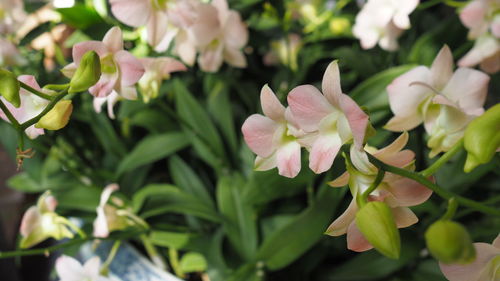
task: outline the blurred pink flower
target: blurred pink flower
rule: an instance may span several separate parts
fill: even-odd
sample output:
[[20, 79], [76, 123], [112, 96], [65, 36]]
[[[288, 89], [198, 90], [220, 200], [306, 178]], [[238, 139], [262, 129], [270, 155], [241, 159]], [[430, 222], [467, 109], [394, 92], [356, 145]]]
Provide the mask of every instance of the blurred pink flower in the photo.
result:
[[145, 69], [145, 73], [141, 78], [138, 83], [141, 94], [145, 102], [149, 102], [150, 99], [154, 99], [158, 96], [162, 81], [170, 78], [172, 72], [185, 71], [187, 70], [186, 66], [178, 60], [168, 57], [156, 57], [154, 58], [141, 58], [140, 60], [143, 65]]
[[21, 221], [20, 232], [22, 238], [20, 242], [20, 248], [29, 248], [51, 237], [58, 240], [65, 238], [73, 238], [74, 234], [70, 231], [69, 224], [70, 224], [67, 219], [56, 214], [55, 211], [57, 205], [57, 201], [54, 197], [50, 195], [50, 192], [45, 192], [38, 200], [37, 205], [29, 208], [25, 213]]
[[286, 109], [279, 101], [271, 89], [266, 85], [262, 88], [260, 98], [264, 116], [259, 114], [254, 114], [247, 118], [242, 126], [242, 133], [247, 144], [250, 148], [258, 156], [255, 160], [255, 169], [262, 171], [271, 169], [277, 166], [280, 175], [292, 178], [298, 174], [301, 168], [300, 156], [301, 152], [301, 146], [296, 136], [291, 133], [294, 132], [293, 123], [293, 118], [288, 108]]
[[387, 88], [391, 110], [395, 116], [386, 124], [385, 128], [392, 131], [400, 131], [411, 130], [423, 122], [426, 131], [431, 137], [427, 145], [432, 148], [431, 157], [440, 152], [449, 150], [463, 135], [465, 127], [471, 120], [484, 112], [483, 106], [486, 97], [489, 80], [489, 76], [479, 71], [467, 68], [460, 68], [453, 72], [453, 60], [451, 52], [448, 47], [444, 46], [436, 57], [430, 69], [425, 66], [419, 66], [396, 78]]
[[108, 237], [110, 232], [117, 230], [121, 230], [125, 228], [134, 224], [128, 218], [129, 211], [123, 208], [124, 204], [120, 199], [116, 198], [112, 198], [114, 205], [108, 204], [108, 200], [110, 199], [112, 193], [118, 190], [119, 186], [116, 184], [110, 184], [105, 187], [101, 195], [100, 202], [96, 210], [97, 212], [97, 216], [93, 224], [94, 229], [93, 234], [95, 237], [99, 237], [104, 238]]
[[318, 89], [311, 85], [302, 85], [295, 88], [288, 94], [288, 103], [294, 118], [299, 128], [309, 135], [308, 140], [304, 144], [310, 152], [309, 159], [309, 167], [316, 173], [321, 173], [327, 171], [331, 166], [341, 146], [345, 143], [353, 139], [355, 144], [358, 148], [362, 147], [368, 122], [368, 117], [354, 101], [348, 96], [342, 93], [340, 85], [340, 76], [337, 62], [333, 61], [327, 68], [323, 77], [322, 85], [323, 95]]
[[396, 50], [398, 47], [397, 39], [404, 30], [410, 28], [409, 14], [417, 7], [419, 0], [369, 0], [363, 7], [356, 17], [355, 25], [353, 27], [353, 32], [354, 36], [361, 40], [361, 46], [365, 49], [369, 49], [374, 47], [378, 43], [381, 48], [390, 51]]
[[0, 38], [0, 66], [6, 66], [23, 65], [27, 62], [25, 58], [21, 55], [14, 44], [10, 41], [4, 38]]
[[469, 29], [468, 38], [476, 41], [473, 47], [463, 58], [459, 60], [458, 65], [464, 67], [471, 67], [479, 64], [482, 69], [489, 73], [494, 73], [500, 70], [500, 1], [496, 0], [475, 0], [470, 2], [464, 7], [460, 13], [460, 18], [462, 22]]
[[22, 25], [27, 15], [24, 9], [23, 0], [0, 0], [0, 9], [1, 13], [0, 22], [0, 34], [11, 34], [16, 32], [18, 28]]
[[[355, 218], [358, 208], [355, 198], [365, 192], [374, 181], [378, 172], [377, 168], [369, 162], [365, 150], [369, 152], [375, 157], [387, 164], [411, 170], [414, 170], [414, 153], [409, 150], [402, 150], [407, 143], [409, 135], [405, 132], [391, 144], [383, 149], [377, 150], [371, 147], [367, 147], [361, 151], [354, 146], [351, 146], [350, 158], [352, 165], [348, 164], [347, 172], [328, 184], [335, 187], [341, 187], [348, 184], [353, 198], [347, 210], [332, 223], [327, 230], [326, 233], [333, 236], [339, 236], [347, 233], [347, 243], [348, 249], [359, 252], [368, 250], [374, 247], [365, 238], [356, 225]], [[432, 192], [424, 186], [410, 179], [390, 173], [386, 173], [380, 185], [368, 197], [369, 201], [383, 201], [391, 208], [397, 227], [402, 228], [407, 227], [416, 223], [418, 219], [412, 211], [407, 207], [418, 205], [424, 202], [431, 196]]]
[[246, 67], [246, 59], [241, 49], [248, 43], [248, 30], [246, 24], [243, 22], [239, 13], [229, 9], [228, 4], [226, 0], [214, 0], [210, 3], [217, 9], [219, 24], [219, 29], [215, 38], [206, 44], [200, 44], [200, 54], [198, 61], [201, 69], [208, 72], [214, 72], [218, 70], [224, 61], [235, 67], [243, 68]]
[[118, 27], [113, 27], [105, 35], [102, 42], [98, 41], [88, 41], [76, 44], [73, 48], [73, 56], [74, 62], [70, 64], [63, 69], [64, 74], [71, 77], [78, 66], [83, 55], [89, 51], [94, 51], [100, 56], [102, 74], [98, 82], [93, 86], [88, 91], [95, 96], [100, 98], [108, 96], [114, 91], [120, 96], [126, 99], [137, 99], [137, 93], [134, 85], [142, 76], [144, 72], [144, 68], [140, 61], [131, 54], [123, 49], [122, 30]]
[[[42, 112], [49, 103], [49, 101], [39, 97], [21, 88], [19, 94], [20, 92], [21, 106], [18, 108], [16, 108], [2, 97], [0, 99], [5, 103], [7, 107], [14, 117], [19, 123], [23, 123], [35, 117]], [[36, 81], [34, 76], [28, 75], [23, 75], [18, 77], [18, 80], [39, 91], [51, 95], [53, 92], [48, 90], [42, 89], [40, 87]], [[33, 139], [40, 135], [44, 134], [44, 130], [39, 128], [35, 128], [35, 125], [32, 125], [25, 130], [26, 135], [30, 138]], [[5, 114], [0, 109], [0, 118], [4, 119], [5, 121], [9, 122], [9, 121]]]
[[101, 275], [100, 272], [101, 263], [99, 257], [94, 257], [86, 261], [86, 263], [82, 266], [79, 261], [71, 257], [63, 255], [56, 260], [55, 268], [58, 275], [61, 281], [108, 281], [112, 279]]
[[473, 263], [465, 265], [449, 265], [440, 263], [441, 270], [447, 279], [451, 281], [497, 281], [500, 277], [500, 235], [498, 235], [492, 244], [482, 243], [473, 243], [476, 250], [476, 259]]

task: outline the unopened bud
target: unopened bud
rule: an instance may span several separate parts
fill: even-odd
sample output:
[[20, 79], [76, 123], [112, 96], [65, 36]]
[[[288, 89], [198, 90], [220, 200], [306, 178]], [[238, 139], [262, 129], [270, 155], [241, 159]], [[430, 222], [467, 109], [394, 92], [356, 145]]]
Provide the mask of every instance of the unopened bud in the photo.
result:
[[97, 53], [93, 51], [90, 51], [84, 54], [77, 69], [70, 82], [70, 86], [69, 93], [81, 92], [85, 91], [89, 88], [97, 83], [100, 78], [101, 74], [101, 68], [100, 59]]
[[4, 97], [7, 101], [17, 108], [20, 106], [20, 97], [19, 93], [20, 89], [20, 84], [16, 76], [11, 72], [0, 68], [0, 95]]
[[488, 163], [492, 158], [497, 150], [500, 146], [500, 104], [497, 104], [489, 109], [482, 115], [473, 120], [466, 128], [464, 138], [464, 147], [468, 153], [464, 169], [465, 172], [470, 172], [476, 167], [481, 164]]
[[425, 236], [427, 247], [432, 255], [438, 260], [446, 264], [455, 263], [462, 264], [466, 264], [474, 261], [476, 254], [475, 249], [467, 231], [461, 224], [452, 221], [440, 220], [431, 225], [426, 231]]
[[42, 128], [50, 130], [57, 130], [61, 129], [66, 126], [69, 121], [73, 108], [71, 100], [62, 100], [57, 103], [46, 115], [41, 118], [35, 126], [37, 128]]
[[356, 225], [364, 236], [373, 247], [381, 253], [389, 258], [398, 259], [400, 254], [400, 250], [401, 246], [399, 233], [391, 210], [385, 203], [377, 201], [369, 202], [364, 206], [361, 209], [356, 215]]

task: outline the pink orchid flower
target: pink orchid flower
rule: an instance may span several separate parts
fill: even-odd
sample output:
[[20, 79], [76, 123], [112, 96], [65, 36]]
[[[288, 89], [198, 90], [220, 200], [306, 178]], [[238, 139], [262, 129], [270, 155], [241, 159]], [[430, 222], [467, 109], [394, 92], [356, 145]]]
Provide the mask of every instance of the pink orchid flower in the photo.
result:
[[489, 73], [494, 73], [500, 70], [500, 2], [497, 0], [475, 0], [470, 2], [464, 7], [460, 13], [460, 18], [462, 22], [469, 29], [468, 38], [477, 40], [473, 47], [463, 58], [459, 60], [458, 65], [464, 67], [471, 67], [480, 64], [481, 69]]
[[241, 49], [248, 43], [248, 29], [238, 12], [229, 9], [228, 4], [226, 0], [214, 0], [210, 3], [217, 9], [219, 23], [220, 25], [218, 34], [212, 41], [205, 45], [200, 45], [200, 54], [198, 61], [201, 69], [208, 72], [214, 72], [218, 70], [224, 61], [235, 67], [243, 68], [246, 67], [246, 59]]
[[410, 29], [410, 24], [409, 15], [417, 6], [420, 0], [369, 0], [363, 7], [356, 17], [355, 25], [353, 27], [353, 35], [361, 40], [361, 46], [365, 49], [369, 49], [374, 47], [378, 43], [381, 48], [390, 51], [396, 50], [398, 47], [397, 39], [405, 29]]
[[368, 117], [354, 101], [348, 96], [342, 93], [340, 85], [340, 76], [337, 62], [333, 61], [328, 67], [323, 77], [322, 85], [323, 95], [318, 89], [311, 85], [302, 85], [295, 88], [288, 94], [288, 103], [294, 118], [300, 129], [310, 135], [308, 140], [305, 144], [306, 148], [310, 151], [309, 160], [309, 167], [316, 173], [321, 173], [327, 171], [331, 166], [341, 146], [348, 141], [353, 140], [357, 147], [361, 148], [363, 144], [366, 129], [368, 125]]
[[431, 157], [442, 151], [447, 151], [462, 137], [466, 126], [471, 120], [484, 112], [483, 106], [486, 97], [489, 80], [489, 76], [479, 71], [467, 68], [460, 68], [453, 72], [453, 60], [451, 52], [448, 47], [444, 46], [436, 57], [430, 69], [424, 66], [419, 66], [396, 78], [387, 88], [391, 110], [395, 116], [386, 124], [385, 128], [392, 131], [400, 131], [411, 130], [423, 122], [426, 131], [431, 137], [427, 145], [432, 149]]
[[138, 83], [141, 94], [145, 103], [149, 102], [150, 99], [154, 99], [158, 96], [162, 81], [170, 78], [171, 72], [186, 71], [187, 69], [185, 65], [179, 61], [172, 58], [166, 57], [158, 57], [156, 58], [141, 58], [140, 60], [143, 65], [145, 69], [145, 74], [141, 78]]
[[29, 208], [25, 213], [22, 219], [20, 229], [20, 233], [22, 237], [20, 244], [20, 248], [29, 248], [51, 237], [58, 240], [65, 238], [73, 238], [73, 234], [70, 230], [70, 223], [67, 219], [56, 214], [55, 211], [57, 205], [57, 201], [54, 197], [50, 195], [50, 192], [45, 192], [38, 200], [37, 205]]
[[[115, 197], [111, 198], [111, 194], [119, 189], [119, 186], [116, 184], [111, 184], [106, 186], [101, 195], [100, 202], [96, 210], [97, 212], [97, 216], [93, 224], [94, 229], [93, 234], [95, 237], [99, 237], [104, 238], [108, 237], [110, 232], [117, 230], [121, 230], [125, 228], [134, 224], [127, 216], [130, 212], [125, 209], [123, 201]], [[109, 199], [113, 200], [114, 205], [107, 204]]]
[[113, 27], [105, 35], [102, 42], [98, 41], [88, 41], [76, 44], [73, 48], [73, 56], [74, 62], [70, 64], [63, 69], [63, 73], [71, 78], [79, 65], [81, 59], [84, 54], [89, 51], [94, 51], [100, 56], [102, 74], [98, 82], [93, 86], [89, 88], [89, 92], [95, 96], [100, 98], [108, 96], [114, 91], [120, 96], [126, 99], [137, 99], [137, 93], [134, 84], [139, 81], [144, 73], [144, 68], [140, 61], [131, 54], [123, 49], [122, 30], [118, 27]]
[[108, 281], [113, 280], [100, 274], [100, 270], [101, 264], [99, 257], [94, 257], [86, 261], [84, 265], [80, 264], [80, 262], [73, 258], [65, 255], [63, 255], [57, 259], [55, 265], [56, 271], [61, 281]]
[[10, 41], [4, 38], [0, 38], [0, 66], [7, 66], [22, 65], [26, 64], [27, 60], [22, 56], [21, 55], [17, 49], [17, 47]]
[[[365, 150], [370, 152], [376, 158], [388, 164], [407, 169], [413, 170], [414, 154], [411, 150], [402, 150], [408, 141], [408, 134], [405, 132], [390, 145], [382, 149], [378, 150], [368, 147], [361, 151], [354, 146], [351, 146], [350, 158], [353, 165], [348, 164], [348, 171], [333, 181], [329, 183], [331, 186], [338, 187], [349, 185], [353, 199], [345, 212], [336, 219], [327, 229], [326, 233], [333, 236], [339, 236], [347, 233], [347, 245], [348, 249], [359, 252], [365, 251], [374, 248], [363, 235], [356, 225], [355, 218], [358, 208], [355, 198], [365, 192], [374, 181], [378, 172], [377, 168], [369, 162]], [[369, 201], [383, 201], [391, 208], [397, 227], [402, 228], [410, 226], [416, 223], [418, 219], [415, 215], [408, 207], [418, 205], [424, 202], [431, 196], [432, 192], [424, 186], [410, 179], [389, 173], [386, 173], [380, 185], [368, 197]]]
[[448, 265], [440, 263], [441, 270], [447, 279], [451, 281], [496, 281], [500, 279], [500, 235], [498, 235], [492, 244], [482, 243], [473, 243], [476, 250], [476, 259], [473, 263], [465, 265]]
[[18, 28], [22, 25], [27, 16], [27, 15], [24, 9], [24, 5], [22, 0], [2, 0], [0, 3], [0, 11], [2, 11], [2, 15], [0, 21], [0, 34], [10, 34], [16, 32]]
[[247, 118], [242, 126], [242, 133], [247, 144], [250, 148], [257, 156], [255, 160], [255, 169], [261, 171], [269, 170], [277, 166], [280, 175], [291, 178], [295, 177], [299, 172], [301, 168], [300, 156], [301, 152], [301, 146], [298, 139], [293, 133], [298, 130], [293, 126], [294, 122], [289, 109], [284, 107], [279, 101], [271, 89], [266, 85], [262, 88], [260, 98], [263, 111], [265, 116], [258, 114], [254, 114]]
[[[7, 107], [14, 117], [19, 123], [23, 123], [35, 117], [39, 114], [45, 109], [49, 102], [49, 101], [41, 98], [21, 88], [19, 93], [21, 101], [21, 106], [18, 108], [16, 108], [8, 102], [1, 96], [0, 99], [5, 103]], [[18, 80], [39, 91], [50, 95], [54, 92], [48, 90], [42, 89], [40, 87], [36, 81], [34, 76], [28, 75], [23, 75], [18, 77]], [[33, 125], [24, 130], [27, 136], [32, 139], [44, 134], [44, 130], [39, 128], [35, 128], [35, 125]], [[9, 122], [9, 121], [5, 114], [0, 109], [0, 118], [4, 119], [5, 121]]]

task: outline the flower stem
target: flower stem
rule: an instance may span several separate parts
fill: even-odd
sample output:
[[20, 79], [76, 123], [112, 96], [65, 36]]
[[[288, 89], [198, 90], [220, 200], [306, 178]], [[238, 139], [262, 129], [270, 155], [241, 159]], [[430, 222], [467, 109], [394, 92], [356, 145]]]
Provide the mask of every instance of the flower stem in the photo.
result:
[[173, 270], [177, 277], [178, 276], [180, 278], [184, 278], [185, 276], [180, 266], [178, 254], [178, 251], [174, 248], [170, 247], [168, 251], [169, 255], [169, 259]]
[[369, 187], [365, 192], [363, 192], [359, 201], [361, 202], [357, 202], [359, 207], [361, 207], [365, 205], [367, 203], [368, 197], [380, 184], [382, 181], [384, 177], [385, 173], [383, 169], [378, 169], [378, 171], [375, 179]]
[[421, 175], [426, 178], [433, 174], [444, 164], [459, 151], [462, 149], [463, 145], [463, 138], [462, 138], [448, 151], [445, 153], [437, 160], [430, 166], [426, 169], [420, 172]]
[[150, 240], [144, 233], [140, 237], [142, 241], [146, 251], [148, 254], [153, 263], [160, 268], [160, 269], [165, 270], [167, 269], [167, 265], [157, 251], [155, 247]]
[[50, 101], [54, 99], [54, 96], [51, 96], [41, 92], [24, 83], [20, 81], [19, 82], [21, 87], [35, 95], [47, 100], [51, 100]]
[[44, 116], [51, 110], [52, 110], [55, 105], [68, 94], [68, 90], [66, 89], [60, 93], [51, 100], [51, 101], [43, 111], [35, 117], [21, 124], [20, 126], [23, 131], [29, 127], [35, 124]]
[[105, 262], [103, 264], [100, 270], [101, 274], [103, 274], [106, 276], [108, 275], [109, 269], [110, 264], [111, 264], [115, 257], [121, 244], [121, 242], [122, 241], [119, 240], [115, 241]]
[[451, 220], [455, 214], [458, 206], [457, 200], [453, 197], [448, 200], [448, 204], [446, 213], [442, 216], [441, 220]]
[[14, 117], [5, 104], [1, 99], [0, 101], [0, 109], [3, 111], [5, 115], [13, 126], [17, 129], [19, 129], [20, 125], [19, 123]]
[[458, 203], [471, 209], [484, 213], [496, 216], [500, 216], [500, 209], [490, 207], [483, 204], [479, 202], [457, 195], [452, 192], [442, 188], [428, 179], [422, 175], [417, 173], [390, 165], [387, 164], [381, 161], [372, 155], [367, 153], [371, 163], [375, 165], [380, 169], [395, 174], [412, 179], [430, 189], [434, 192], [439, 196], [443, 198], [448, 199], [455, 197]]

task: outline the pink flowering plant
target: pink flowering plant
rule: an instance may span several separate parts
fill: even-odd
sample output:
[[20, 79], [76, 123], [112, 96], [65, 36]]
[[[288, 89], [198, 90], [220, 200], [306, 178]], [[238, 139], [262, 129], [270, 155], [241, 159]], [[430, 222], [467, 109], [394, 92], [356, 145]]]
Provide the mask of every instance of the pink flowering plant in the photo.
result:
[[[45, 1], [0, 0], [0, 157], [3, 150], [13, 159], [2, 163], [0, 173], [10, 165], [18, 170], [0, 185], [0, 220], [11, 235], [1, 233], [0, 267], [14, 257], [35, 256], [45, 261], [35, 265], [37, 272], [48, 272], [62, 280], [138, 280], [138, 275], [165, 280], [256, 281], [273, 280], [401, 280], [500, 281], [499, 194], [500, 108], [498, 95], [500, 88], [500, 2], [496, 0], [443, 1], [395, 0], [338, 1], [316, 0], [141, 0]], [[49, 280], [49, 275], [30, 277], [33, 265], [20, 258], [11, 271], [27, 280]], [[23, 202], [17, 210], [3, 201], [5, 188]]]

